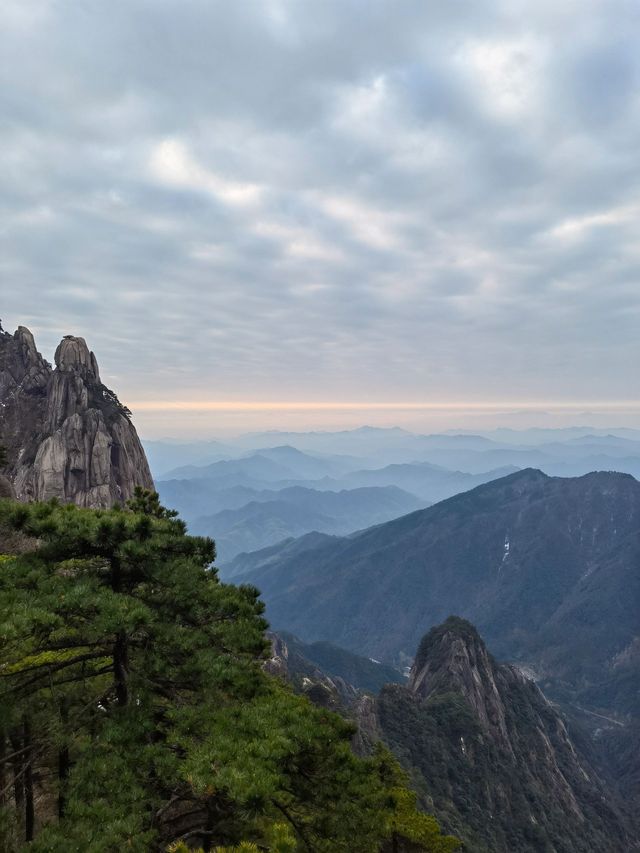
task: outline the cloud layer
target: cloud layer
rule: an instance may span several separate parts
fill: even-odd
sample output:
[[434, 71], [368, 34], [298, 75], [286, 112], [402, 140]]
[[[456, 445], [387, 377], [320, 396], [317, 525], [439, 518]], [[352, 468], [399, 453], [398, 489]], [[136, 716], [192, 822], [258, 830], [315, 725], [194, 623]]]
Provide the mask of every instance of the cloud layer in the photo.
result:
[[518, 1], [307, 0], [119, 0], [65, 4], [49, 0], [5, 0], [1, 17], [1, 314], [6, 328], [30, 324], [48, 356], [62, 333], [83, 334], [99, 357], [103, 375], [130, 401], [154, 400], [629, 400], [638, 398], [640, 295], [640, 8], [635, 0]]

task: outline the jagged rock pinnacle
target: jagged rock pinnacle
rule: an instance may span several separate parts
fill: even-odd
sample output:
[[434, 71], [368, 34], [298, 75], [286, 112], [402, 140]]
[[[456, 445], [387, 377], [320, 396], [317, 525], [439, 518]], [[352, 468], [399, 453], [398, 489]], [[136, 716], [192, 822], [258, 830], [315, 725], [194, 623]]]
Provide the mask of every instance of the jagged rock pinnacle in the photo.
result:
[[451, 617], [431, 630], [420, 644], [408, 686], [387, 685], [377, 699], [376, 718], [382, 738], [415, 770], [418, 783], [433, 799], [434, 808], [447, 815], [457, 811], [470, 848], [505, 852], [515, 850], [560, 850], [567, 837], [575, 841], [575, 850], [625, 851], [634, 849], [615, 798], [608, 793], [590, 762], [591, 749], [581, 740], [574, 741], [560, 712], [550, 704], [537, 686], [513, 666], [499, 663], [491, 656], [477, 630], [463, 618]]
[[33, 335], [27, 327], [22, 326], [18, 326], [14, 336], [21, 344], [24, 351], [36, 358], [38, 354]]
[[[448, 618], [443, 624], [432, 629], [422, 640], [411, 672], [408, 687], [414, 694], [424, 700], [443, 690], [454, 690], [464, 696], [485, 729], [498, 738], [506, 749], [511, 750], [505, 717], [505, 711], [500, 695], [498, 681], [507, 669], [499, 670], [475, 628], [465, 620], [454, 616]], [[515, 670], [508, 675], [519, 680], [523, 678]]]
[[19, 500], [46, 500], [54, 497], [83, 506], [106, 507], [126, 501], [132, 495], [136, 484], [152, 489], [153, 483], [144, 451], [126, 409], [119, 402], [115, 394], [101, 383], [96, 359], [83, 338], [69, 335], [62, 340], [55, 353], [55, 370], [42, 358], [28, 329], [20, 326], [14, 335], [0, 331], [0, 440], [7, 448], [8, 464], [6, 470]]
[[95, 356], [89, 349], [84, 338], [68, 335], [63, 338], [56, 350], [54, 359], [56, 367], [61, 371], [66, 373], [75, 371], [86, 377], [98, 382], [100, 381], [98, 366]]

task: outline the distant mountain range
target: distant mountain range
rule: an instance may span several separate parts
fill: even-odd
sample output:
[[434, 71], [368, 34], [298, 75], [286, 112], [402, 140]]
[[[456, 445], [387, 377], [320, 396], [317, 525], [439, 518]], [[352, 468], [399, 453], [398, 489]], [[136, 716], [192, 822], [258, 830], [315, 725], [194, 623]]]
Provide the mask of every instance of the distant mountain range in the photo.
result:
[[[227, 509], [238, 509], [234, 495], [228, 490], [246, 489], [247, 503], [256, 497], [254, 493], [267, 490], [278, 491], [296, 486], [318, 491], [339, 492], [370, 487], [395, 487], [409, 493], [423, 506], [499, 477], [516, 469], [507, 467], [474, 474], [451, 470], [423, 462], [387, 465], [381, 468], [349, 470], [349, 466], [361, 464], [361, 460], [345, 457], [318, 457], [303, 453], [291, 447], [283, 447], [262, 450], [239, 459], [219, 461], [206, 466], [188, 466], [174, 470], [156, 484], [165, 503], [179, 511], [187, 521]], [[232, 505], [219, 506], [223, 490], [232, 499]], [[357, 529], [357, 521], [349, 529]]]
[[[272, 432], [249, 434], [220, 442], [204, 442], [182, 443], [167, 441], [144, 442], [155, 479], [168, 479], [175, 476], [174, 470], [190, 466], [202, 467], [223, 460], [232, 460], [271, 448], [289, 447], [315, 457], [339, 457], [348, 465], [340, 473], [361, 469], [380, 468], [393, 463], [428, 462], [451, 469], [477, 474], [506, 464], [518, 467], [537, 467], [549, 474], [578, 475], [594, 470], [618, 470], [635, 474], [640, 454], [640, 430], [623, 429], [599, 430], [588, 427], [581, 428], [512, 430], [498, 429], [481, 435], [463, 432], [425, 435], [415, 434], [405, 430], [364, 427], [359, 429], [334, 432]], [[566, 463], [574, 466], [572, 470], [556, 470], [553, 466], [561, 466]], [[330, 477], [336, 472], [326, 471]]]
[[[159, 466], [167, 472], [156, 480], [163, 504], [178, 510], [193, 532], [209, 535], [218, 542], [219, 563], [225, 566], [238, 555], [314, 531], [344, 535], [389, 520], [530, 466], [554, 476], [580, 476], [595, 470], [626, 472], [640, 478], [640, 431], [600, 431], [583, 428], [522, 431], [501, 430], [485, 435], [460, 433], [419, 435], [400, 429], [362, 428], [336, 432], [285, 433], [280, 432], [251, 434], [223, 442], [148, 442], [148, 449], [157, 473]], [[179, 460], [185, 463], [167, 470], [168, 463]], [[393, 487], [395, 492], [369, 491]], [[332, 495], [323, 499], [319, 493]]]
[[[363, 427], [358, 429], [335, 432], [309, 432], [305, 433], [271, 432], [249, 434], [225, 441], [202, 441], [187, 443], [166, 440], [146, 441], [145, 445], [154, 474], [157, 479], [191, 476], [194, 468], [203, 468], [220, 461], [236, 460], [257, 453], [270, 456], [285, 464], [295, 464], [294, 455], [286, 451], [296, 450], [317, 459], [337, 459], [347, 463], [341, 472], [363, 468], [378, 468], [396, 462], [424, 461], [424, 453], [429, 450], [459, 450], [482, 451], [503, 446], [489, 438], [477, 435], [450, 434], [417, 435], [398, 428], [386, 429]], [[337, 472], [324, 471], [328, 474]]]
[[502, 467], [474, 474], [448, 469], [425, 462], [392, 464], [380, 469], [355, 471], [342, 477], [340, 482], [351, 488], [374, 485], [383, 486], [394, 485], [407, 490], [430, 502], [437, 502], [460, 492], [469, 490], [479, 484], [502, 477], [518, 469], [511, 466]]
[[346, 538], [328, 537], [308, 543], [307, 538], [234, 559], [229, 567], [239, 581], [253, 583], [262, 590], [269, 619], [276, 629], [288, 629], [307, 641], [328, 639], [355, 652], [398, 664], [410, 657], [425, 631], [454, 611], [475, 623], [497, 656], [527, 664], [550, 690], [595, 712], [640, 713], [638, 694], [640, 582], [640, 483], [626, 474], [597, 473], [574, 479], [551, 478], [535, 470], [524, 470], [432, 506]]
[[179, 511], [193, 533], [210, 536], [216, 540], [220, 564], [226, 563], [242, 552], [257, 550], [312, 531], [343, 535], [390, 520], [509, 472], [509, 468], [475, 474], [449, 470], [428, 463], [392, 464], [379, 469], [351, 468], [362, 465], [362, 460], [347, 456], [311, 455], [288, 446], [263, 449], [237, 459], [218, 461], [205, 466], [186, 466], [170, 472], [172, 478], [158, 481], [157, 487], [164, 504]]
[[284, 445], [273, 447], [261, 448], [249, 454], [215, 461], [206, 465], [187, 465], [170, 470], [162, 478], [163, 480], [178, 479], [204, 479], [227, 482], [231, 478], [248, 478], [253, 480], [276, 481], [306, 479], [313, 480], [328, 476], [338, 476], [362, 465], [362, 459], [335, 455], [321, 455], [305, 453], [292, 446]]
[[314, 530], [327, 533], [344, 534], [390, 520], [419, 508], [426, 507], [428, 503], [394, 486], [362, 488], [337, 492], [321, 491], [295, 486], [276, 491], [268, 490], [254, 493], [254, 499], [239, 507], [196, 518], [189, 526], [194, 534], [215, 537], [219, 564], [224, 564], [242, 552], [260, 549]]
[[165, 473], [178, 466], [185, 466], [190, 465], [201, 466], [242, 455], [243, 451], [219, 441], [214, 440], [186, 442], [165, 439], [167, 440], [145, 440], [143, 444], [150, 467], [155, 477], [163, 477]]

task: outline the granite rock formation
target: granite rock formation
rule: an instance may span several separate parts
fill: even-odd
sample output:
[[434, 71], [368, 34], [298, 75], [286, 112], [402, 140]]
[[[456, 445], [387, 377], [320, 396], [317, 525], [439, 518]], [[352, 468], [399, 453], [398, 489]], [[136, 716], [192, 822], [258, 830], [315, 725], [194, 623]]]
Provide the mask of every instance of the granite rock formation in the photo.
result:
[[384, 687], [375, 703], [375, 729], [372, 725], [370, 707], [365, 721], [368, 732], [379, 730], [379, 737], [387, 743], [411, 772], [426, 808], [434, 812], [446, 828], [463, 838], [469, 850], [502, 853], [548, 850], [585, 853], [595, 850], [623, 853], [639, 849], [632, 816], [626, 813], [614, 785], [599, 773], [591, 745], [544, 696], [540, 689], [514, 666], [499, 664], [492, 658], [474, 626], [462, 619], [453, 616], [426, 634], [418, 650], [407, 687], [392, 685]]
[[31, 331], [21, 326], [12, 336], [0, 328], [0, 441], [7, 449], [7, 458], [4, 473], [11, 483], [19, 500], [46, 500], [53, 498], [87, 507], [104, 508], [123, 503], [132, 496], [135, 486], [154, 487], [144, 451], [131, 420], [130, 412], [101, 381], [96, 359], [83, 338], [66, 335], [56, 350], [54, 369], [38, 352]]

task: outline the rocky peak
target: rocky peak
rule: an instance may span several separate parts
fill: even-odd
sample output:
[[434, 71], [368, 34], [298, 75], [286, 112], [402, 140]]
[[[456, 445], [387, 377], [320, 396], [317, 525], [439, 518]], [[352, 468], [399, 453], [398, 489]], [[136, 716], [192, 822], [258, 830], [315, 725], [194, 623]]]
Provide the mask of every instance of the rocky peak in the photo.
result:
[[75, 373], [90, 381], [100, 382], [99, 370], [95, 356], [89, 349], [84, 338], [66, 335], [56, 349], [54, 360], [56, 367], [61, 373]]
[[428, 793], [428, 802], [447, 830], [461, 836], [471, 849], [488, 849], [501, 853], [514, 850], [532, 852], [542, 850], [585, 851], [596, 849], [613, 853], [640, 849], [633, 840], [632, 817], [626, 814], [614, 790], [607, 790], [594, 766], [592, 750], [581, 734], [570, 729], [562, 715], [551, 705], [536, 685], [512, 666], [495, 662], [475, 628], [465, 620], [452, 616], [425, 636], [418, 650], [407, 688], [392, 684], [382, 689], [376, 704], [376, 720], [381, 736], [416, 776], [422, 789]]
[[126, 501], [132, 495], [136, 484], [151, 489], [153, 483], [146, 458], [128, 411], [113, 392], [102, 384], [96, 359], [82, 337], [65, 336], [55, 352], [55, 370], [39, 354], [31, 331], [20, 326], [13, 336], [0, 328], [0, 439], [7, 447], [7, 473], [19, 500], [45, 500], [55, 498], [83, 506], [106, 507]]
[[5, 397], [13, 393], [19, 388], [28, 393], [35, 393], [42, 392], [46, 386], [51, 373], [51, 367], [43, 358], [37, 350], [32, 333], [26, 327], [20, 326], [13, 335], [3, 331], [0, 323], [0, 398], [4, 401]]
[[36, 365], [43, 361], [36, 348], [34, 338], [29, 329], [23, 326], [19, 326], [14, 334], [14, 339], [22, 356], [22, 360], [25, 365], [34, 364]]
[[477, 631], [468, 621], [452, 615], [442, 624], [432, 629], [423, 639], [419, 647], [410, 675], [408, 687], [419, 699], [426, 700], [439, 693], [455, 692], [463, 696], [484, 729], [498, 739], [504, 747], [510, 749], [505, 709], [498, 684], [506, 679], [524, 680], [518, 671], [509, 667], [499, 667], [492, 658]]

